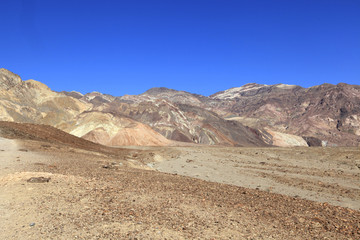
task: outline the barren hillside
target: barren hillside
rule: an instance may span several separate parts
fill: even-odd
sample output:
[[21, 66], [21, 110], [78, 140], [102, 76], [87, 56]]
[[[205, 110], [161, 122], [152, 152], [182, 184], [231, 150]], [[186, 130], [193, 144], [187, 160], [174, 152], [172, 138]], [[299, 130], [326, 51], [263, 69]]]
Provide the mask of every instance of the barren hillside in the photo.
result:
[[210, 145], [235, 146], [356, 146], [360, 145], [360, 86], [342, 83], [337, 85], [325, 84], [308, 88], [287, 84], [265, 85], [253, 83], [219, 92], [208, 97], [187, 92], [164, 88], [153, 88], [140, 95], [128, 95], [117, 97], [97, 92], [82, 94], [78, 92], [54, 92], [42, 83], [32, 80], [22, 81], [19, 76], [5, 69], [0, 69], [0, 120], [7, 121], [47, 124], [75, 135], [98, 143], [115, 146], [128, 145], [147, 145], [156, 146], [175, 145], [180, 142]]

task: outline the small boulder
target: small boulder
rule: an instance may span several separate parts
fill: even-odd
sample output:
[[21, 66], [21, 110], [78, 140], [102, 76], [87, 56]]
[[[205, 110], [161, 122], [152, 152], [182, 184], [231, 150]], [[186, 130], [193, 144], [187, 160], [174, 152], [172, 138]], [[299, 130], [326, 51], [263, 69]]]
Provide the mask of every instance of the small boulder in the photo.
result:
[[27, 180], [27, 182], [34, 183], [42, 183], [49, 182], [51, 178], [39, 177], [31, 177], [31, 178]]

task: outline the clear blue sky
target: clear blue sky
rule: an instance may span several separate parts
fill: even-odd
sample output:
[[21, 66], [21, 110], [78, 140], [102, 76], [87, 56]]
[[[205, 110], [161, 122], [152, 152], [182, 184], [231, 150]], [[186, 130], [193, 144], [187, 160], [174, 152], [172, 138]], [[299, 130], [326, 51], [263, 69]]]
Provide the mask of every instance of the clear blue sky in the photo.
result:
[[161, 1], [145, 0], [112, 0], [0, 0], [0, 47], [0, 66], [18, 74], [24, 79], [34, 79], [44, 83], [54, 90], [76, 90], [83, 93], [98, 91], [118, 96], [126, 94], [139, 94], [152, 87], [165, 87], [207, 95], [226, 89], [243, 85], [250, 82], [269, 84], [283, 83], [300, 85], [306, 87], [327, 82], [335, 84], [342, 82], [353, 84], [360, 84], [360, 0], [354, 0], [198, 0], [165, 0]]

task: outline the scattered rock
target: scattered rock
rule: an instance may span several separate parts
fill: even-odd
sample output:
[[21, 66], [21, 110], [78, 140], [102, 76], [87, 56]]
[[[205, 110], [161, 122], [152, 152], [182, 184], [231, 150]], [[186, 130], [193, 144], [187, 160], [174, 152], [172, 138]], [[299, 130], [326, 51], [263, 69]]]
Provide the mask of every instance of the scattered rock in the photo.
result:
[[27, 180], [27, 182], [34, 183], [42, 183], [49, 182], [51, 178], [39, 177], [31, 177], [31, 178]]
[[313, 228], [322, 228], [322, 224], [318, 222], [312, 222], [311, 225]]
[[46, 165], [44, 163], [36, 162], [33, 164], [36, 165], [41, 166]]
[[322, 145], [322, 141], [319, 139], [314, 137], [308, 136], [303, 136], [303, 138], [307, 143], [309, 147], [321, 147]]

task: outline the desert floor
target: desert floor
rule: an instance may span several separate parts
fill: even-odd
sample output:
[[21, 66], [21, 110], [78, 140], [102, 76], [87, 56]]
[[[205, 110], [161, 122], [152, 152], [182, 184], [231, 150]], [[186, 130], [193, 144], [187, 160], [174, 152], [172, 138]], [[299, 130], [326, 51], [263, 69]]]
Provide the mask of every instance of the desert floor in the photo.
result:
[[[204, 147], [137, 147], [120, 149], [116, 152], [107, 153], [75, 148], [59, 144], [27, 140], [12, 140], [0, 138], [0, 239], [360, 239], [360, 150], [355, 148], [246, 148]], [[50, 181], [40, 183], [27, 180], [42, 176]]]
[[306, 147], [292, 148], [239, 148], [201, 147], [199, 148], [175, 148], [180, 154], [175, 158], [163, 158], [159, 156], [156, 163], [148, 165], [159, 171], [178, 174], [215, 182], [228, 184], [282, 194], [330, 204], [360, 210], [360, 148], [310, 148]]

